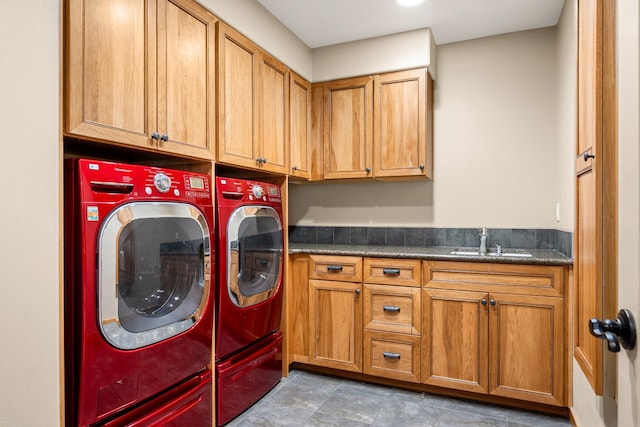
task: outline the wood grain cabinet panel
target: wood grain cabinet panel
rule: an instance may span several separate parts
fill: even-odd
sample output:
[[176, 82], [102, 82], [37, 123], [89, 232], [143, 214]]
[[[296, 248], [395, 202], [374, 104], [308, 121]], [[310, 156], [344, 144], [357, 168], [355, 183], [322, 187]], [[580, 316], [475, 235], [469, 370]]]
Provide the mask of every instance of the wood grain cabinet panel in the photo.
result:
[[387, 378], [417, 383], [420, 382], [420, 336], [414, 336], [366, 330], [364, 331], [364, 365], [363, 372], [366, 374]]
[[364, 329], [373, 329], [383, 331], [401, 333], [412, 335], [420, 335], [421, 327], [421, 319], [420, 312], [421, 306], [420, 289], [416, 288], [371, 284], [365, 283], [364, 288]]
[[311, 84], [292, 71], [290, 74], [290, 117], [289, 121], [290, 133], [289, 139], [291, 175], [293, 177], [309, 180], [311, 177], [311, 162], [310, 157], [312, 150], [311, 132], [312, 128], [311, 121], [311, 113], [312, 97]]
[[372, 143], [373, 105], [373, 80], [369, 77], [360, 77], [332, 82], [324, 84], [324, 179], [363, 178], [372, 176]]
[[[323, 179], [373, 178], [383, 180], [391, 179], [432, 178], [433, 165], [433, 81], [425, 68], [338, 80], [314, 85], [322, 88], [324, 95], [322, 114], [314, 113], [312, 127], [323, 127], [322, 137], [324, 144]], [[314, 102], [313, 109], [319, 109]]]
[[219, 89], [220, 97], [219, 102], [217, 159], [220, 163], [282, 174], [288, 173], [289, 155], [289, 68], [269, 55], [241, 34], [226, 24], [218, 22]]
[[362, 344], [363, 340], [361, 283], [343, 282], [311, 279], [309, 283], [309, 312], [310, 324], [309, 333], [310, 337], [309, 346], [311, 364], [357, 372], [362, 372]]
[[309, 277], [313, 279], [356, 282], [362, 282], [362, 257], [321, 255], [310, 255], [310, 264]]
[[305, 363], [309, 363], [309, 257], [305, 254], [298, 254], [289, 256], [289, 274], [286, 281], [287, 309], [287, 332], [289, 361]]
[[486, 306], [488, 294], [479, 292], [425, 289], [423, 295], [422, 380], [426, 384], [486, 394], [488, 390], [489, 327], [489, 312]]
[[380, 258], [365, 258], [363, 270], [364, 278], [364, 283], [372, 283], [393, 285], [402, 286], [414, 286], [419, 287], [421, 284], [421, 262], [418, 260], [402, 259]]
[[215, 135], [215, 17], [192, 0], [72, 0], [68, 2], [65, 47], [65, 112], [64, 123], [65, 135], [151, 150], [158, 150], [189, 157], [211, 159]]
[[520, 399], [539, 403], [562, 406], [564, 402], [564, 338], [563, 302], [561, 298], [502, 294], [490, 294], [490, 335], [489, 351], [490, 355], [490, 375], [489, 394]]
[[432, 119], [432, 81], [426, 69], [419, 69], [378, 75], [374, 79], [373, 156], [373, 176], [377, 178], [410, 177], [432, 177], [433, 164], [432, 141], [433, 130]]
[[566, 406], [567, 373], [569, 357], [567, 353], [567, 318], [562, 290], [566, 272], [564, 267], [424, 261], [423, 284], [423, 356], [422, 381], [428, 384], [556, 406]]

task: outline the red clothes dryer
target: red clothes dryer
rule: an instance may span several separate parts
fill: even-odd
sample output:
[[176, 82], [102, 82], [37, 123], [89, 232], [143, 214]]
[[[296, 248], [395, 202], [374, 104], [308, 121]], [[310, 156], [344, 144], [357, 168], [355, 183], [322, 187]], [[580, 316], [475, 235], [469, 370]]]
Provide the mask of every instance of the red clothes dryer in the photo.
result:
[[256, 181], [216, 177], [217, 230], [216, 243], [217, 266], [216, 319], [216, 377], [217, 421], [219, 426], [225, 424], [254, 403], [279, 382], [282, 372], [281, 332], [283, 257], [282, 200], [279, 186]]
[[194, 173], [153, 167], [78, 159], [65, 162], [65, 377], [66, 426], [85, 426], [97, 423], [109, 425], [158, 425], [153, 419], [168, 420], [188, 419], [199, 421], [195, 425], [211, 425], [212, 413], [210, 372], [213, 319], [213, 300], [210, 271], [215, 256], [210, 244], [213, 228], [213, 210], [211, 189], [208, 176]]

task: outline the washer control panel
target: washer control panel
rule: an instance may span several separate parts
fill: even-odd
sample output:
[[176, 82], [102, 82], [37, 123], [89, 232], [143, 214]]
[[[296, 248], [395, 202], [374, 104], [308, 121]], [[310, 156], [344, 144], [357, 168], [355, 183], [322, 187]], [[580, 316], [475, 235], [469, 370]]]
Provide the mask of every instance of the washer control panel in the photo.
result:
[[162, 193], [165, 193], [169, 191], [171, 187], [171, 182], [172, 184], [171, 178], [165, 174], [160, 172], [161, 173], [157, 173], [154, 177], [154, 184], [157, 190]]
[[253, 184], [252, 190], [253, 196], [257, 199], [262, 199], [265, 193], [264, 189], [261, 185], [255, 184], [254, 186]]

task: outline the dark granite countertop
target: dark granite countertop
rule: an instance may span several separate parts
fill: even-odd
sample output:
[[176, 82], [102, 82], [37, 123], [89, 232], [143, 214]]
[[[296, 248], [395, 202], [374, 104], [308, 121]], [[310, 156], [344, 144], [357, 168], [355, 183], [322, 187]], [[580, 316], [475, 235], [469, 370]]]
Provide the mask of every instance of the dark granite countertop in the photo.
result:
[[[358, 256], [400, 258], [407, 258], [429, 260], [457, 261], [504, 263], [544, 265], [573, 265], [572, 259], [555, 250], [545, 249], [515, 249], [511, 248], [503, 249], [503, 253], [531, 253], [531, 257], [512, 256], [504, 255], [497, 256], [493, 255], [470, 255], [450, 254], [455, 251], [470, 251], [477, 250], [477, 248], [443, 247], [370, 246], [362, 245], [313, 244], [289, 243], [289, 254], [303, 253], [312, 254]], [[490, 248], [489, 252], [493, 252], [496, 248]]]

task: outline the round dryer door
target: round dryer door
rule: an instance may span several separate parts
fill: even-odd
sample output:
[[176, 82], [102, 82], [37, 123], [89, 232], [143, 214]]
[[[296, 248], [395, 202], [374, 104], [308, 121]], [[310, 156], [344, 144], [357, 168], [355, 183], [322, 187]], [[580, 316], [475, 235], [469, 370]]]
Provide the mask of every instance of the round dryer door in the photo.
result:
[[279, 288], [282, 273], [283, 235], [281, 223], [277, 213], [272, 207], [256, 206], [245, 206], [236, 209], [230, 217], [227, 229], [227, 280], [229, 297], [236, 306], [243, 307], [252, 306], [268, 299], [275, 295]]
[[98, 274], [98, 313], [101, 330], [108, 342], [120, 349], [135, 349], [164, 340], [188, 330], [198, 321], [204, 311], [209, 294], [209, 275], [204, 266], [209, 266], [210, 251], [209, 230], [203, 215], [198, 209], [188, 204], [176, 203], [155, 203], [141, 202], [126, 204], [118, 208], [106, 218], [99, 235], [98, 248], [99, 269]]

